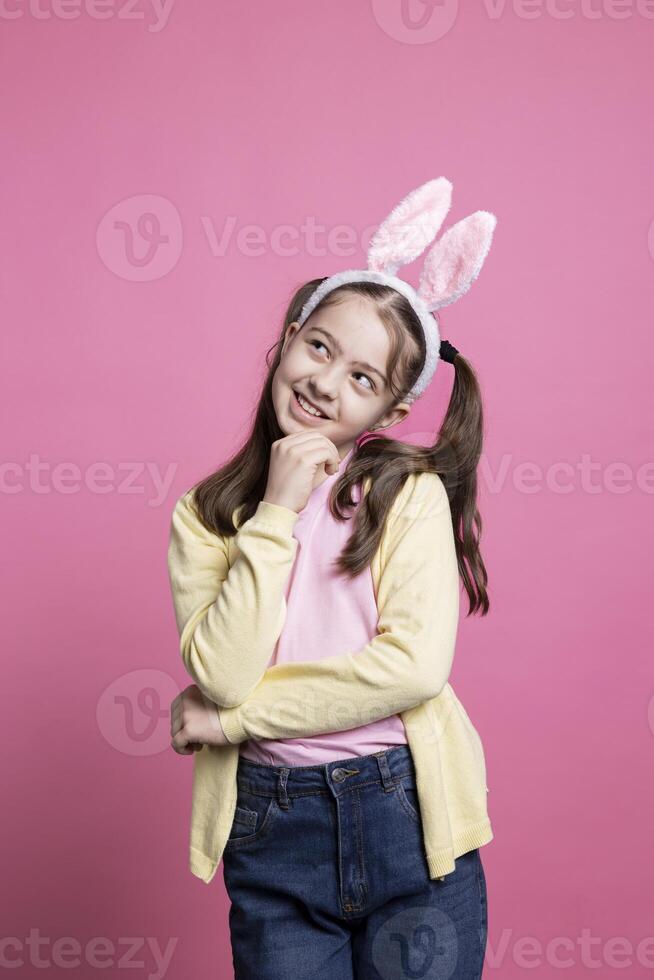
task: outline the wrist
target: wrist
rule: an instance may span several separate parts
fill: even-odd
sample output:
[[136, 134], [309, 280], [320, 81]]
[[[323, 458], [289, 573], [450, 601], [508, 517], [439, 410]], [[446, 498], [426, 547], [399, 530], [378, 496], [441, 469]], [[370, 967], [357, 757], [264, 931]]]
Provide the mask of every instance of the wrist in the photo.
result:
[[217, 709], [221, 727], [225, 737], [225, 744], [238, 744], [246, 740], [249, 737], [243, 727], [240, 709], [241, 705], [230, 707], [221, 707]]
[[217, 746], [230, 744], [226, 736], [220, 716], [220, 709], [218, 705], [212, 701], [205, 705], [204, 714], [202, 721], [202, 728], [203, 734], [201, 740], [202, 744], [206, 744], [212, 746]]
[[279, 498], [268, 494], [266, 494], [262, 499], [261, 503], [277, 508], [280, 508], [284, 510], [291, 510], [295, 513], [298, 513], [291, 505], [289, 502], [285, 502]]
[[257, 509], [251, 520], [271, 527], [283, 531], [291, 532], [299, 516], [299, 512], [287, 505], [271, 501], [264, 497], [258, 504]]

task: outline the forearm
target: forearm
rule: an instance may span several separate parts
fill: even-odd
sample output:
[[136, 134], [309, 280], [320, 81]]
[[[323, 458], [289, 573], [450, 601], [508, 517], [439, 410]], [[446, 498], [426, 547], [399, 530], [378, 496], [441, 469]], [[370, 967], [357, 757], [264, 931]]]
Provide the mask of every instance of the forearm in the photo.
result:
[[454, 654], [458, 614], [458, 602], [434, 617], [435, 632], [414, 637], [410, 645], [391, 633], [379, 634], [359, 652], [312, 661], [283, 663], [270, 667], [248, 698], [239, 705], [219, 708], [218, 712], [227, 740], [237, 743], [247, 739], [276, 739], [306, 737], [329, 732], [349, 730], [402, 712], [436, 696], [447, 682]]
[[296, 554], [297, 541], [291, 534], [298, 515], [290, 509], [260, 501], [255, 515], [240, 528], [236, 537], [238, 556], [231, 567], [217, 574], [215, 551], [203, 541], [197, 544], [179, 522], [174, 532], [169, 555], [169, 564], [180, 633], [180, 651], [187, 671], [203, 694], [217, 705], [231, 706], [243, 702], [264, 675], [282, 629], [286, 613], [285, 590]]

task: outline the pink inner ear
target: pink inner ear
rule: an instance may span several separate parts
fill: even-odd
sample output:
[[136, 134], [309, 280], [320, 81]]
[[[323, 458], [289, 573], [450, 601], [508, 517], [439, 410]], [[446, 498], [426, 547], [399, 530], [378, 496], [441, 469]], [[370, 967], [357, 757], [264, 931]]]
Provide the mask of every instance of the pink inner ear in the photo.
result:
[[411, 192], [396, 206], [381, 224], [372, 238], [368, 251], [368, 270], [395, 274], [398, 268], [409, 263], [419, 255], [435, 237], [450, 207], [452, 190], [452, 184], [445, 177], [439, 177], [422, 185]]
[[467, 291], [479, 273], [488, 253], [497, 219], [491, 212], [477, 211], [451, 227], [438, 242], [433, 245], [426, 257], [419, 284], [418, 293], [429, 310], [433, 311], [456, 300]]

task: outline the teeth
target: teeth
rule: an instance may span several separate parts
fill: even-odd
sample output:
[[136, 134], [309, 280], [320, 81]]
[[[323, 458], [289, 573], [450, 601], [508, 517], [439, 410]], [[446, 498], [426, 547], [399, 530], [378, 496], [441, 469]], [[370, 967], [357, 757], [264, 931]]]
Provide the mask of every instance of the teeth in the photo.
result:
[[325, 418], [325, 416], [317, 410], [298, 393], [297, 394], [298, 400], [301, 405], [306, 411], [315, 416]]

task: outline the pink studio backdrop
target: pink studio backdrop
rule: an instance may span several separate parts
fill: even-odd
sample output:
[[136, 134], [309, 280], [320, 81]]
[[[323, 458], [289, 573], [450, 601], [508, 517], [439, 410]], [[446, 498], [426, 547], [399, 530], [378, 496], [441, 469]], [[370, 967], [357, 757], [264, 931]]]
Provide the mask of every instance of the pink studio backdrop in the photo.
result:
[[[3, 464], [4, 734], [3, 967], [18, 963], [13, 976], [35, 976], [39, 961], [66, 975], [145, 978], [230, 977], [227, 907], [221, 868], [209, 889], [187, 871], [192, 762], [170, 749], [168, 704], [190, 681], [181, 663], [165, 564], [170, 515], [177, 497], [241, 445], [290, 293], [303, 280], [361, 264], [371, 230], [406, 192], [440, 174], [455, 182], [448, 226], [478, 208], [495, 212], [499, 222], [488, 261], [469, 294], [442, 312], [443, 333], [473, 361], [485, 393], [486, 441], [479, 477], [492, 613], [462, 620], [452, 682], [485, 743], [494, 841], [481, 850], [490, 894], [486, 977], [567, 976], [651, 975], [654, 958], [651, 888], [654, 716], [651, 651], [642, 629], [650, 616], [649, 528], [653, 485], [650, 382], [654, 256], [651, 111], [653, 4], [623, 2], [423, 4], [398, 2], [148, 3], [7, 0], [0, 14], [2, 129]], [[446, 364], [399, 434], [422, 442], [440, 423], [453, 375]]]

